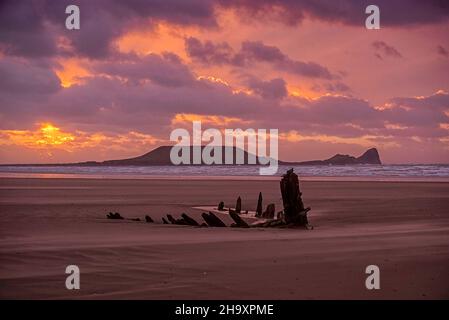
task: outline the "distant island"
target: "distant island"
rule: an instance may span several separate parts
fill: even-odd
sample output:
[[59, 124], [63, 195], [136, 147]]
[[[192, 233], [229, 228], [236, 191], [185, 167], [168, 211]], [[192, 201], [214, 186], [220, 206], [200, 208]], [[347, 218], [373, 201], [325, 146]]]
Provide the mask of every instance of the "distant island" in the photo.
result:
[[[35, 164], [0, 164], [0, 166], [169, 166], [173, 165], [170, 159], [170, 153], [172, 146], [160, 146], [149, 152], [137, 157], [124, 159], [112, 160], [108, 160], [99, 162], [95, 161], [90, 161], [74, 163]], [[378, 152], [376, 148], [370, 148], [359, 157], [355, 157], [350, 155], [337, 154], [330, 158], [323, 160], [317, 160], [298, 162], [290, 162], [279, 160], [277, 164], [282, 165], [351, 165], [360, 164], [381, 165], [382, 163]], [[231, 148], [235, 159], [236, 154], [238, 151], [243, 152], [244, 158], [244, 164], [248, 164], [248, 159], [250, 155], [247, 151], [234, 147], [222, 147], [222, 163], [226, 163], [224, 161], [225, 148]], [[194, 147], [191, 145], [190, 155], [192, 156]], [[262, 162], [256, 157], [257, 165]], [[205, 148], [201, 145], [201, 149]]]
[[[172, 165], [170, 158], [170, 154], [171, 146], [161, 146], [141, 156], [132, 158], [115, 160], [109, 160], [101, 162], [97, 162], [93, 161], [77, 163], [70, 165], [97, 166], [145, 166], [168, 165]], [[317, 160], [301, 162], [294, 162], [278, 161], [279, 165], [343, 165], [366, 164], [378, 165], [382, 164], [380, 158], [379, 154], [376, 148], [371, 148], [358, 157], [347, 155], [337, 154], [328, 159], [322, 160]], [[248, 164], [249, 153], [240, 149], [244, 156], [244, 163]], [[234, 160], [237, 152], [238, 148], [232, 146], [234, 156]], [[226, 147], [222, 147], [223, 160], [222, 163], [224, 163], [224, 156]], [[190, 154], [193, 155], [193, 147], [191, 146]], [[259, 158], [256, 163], [260, 163]], [[201, 147], [203, 150], [204, 146]]]

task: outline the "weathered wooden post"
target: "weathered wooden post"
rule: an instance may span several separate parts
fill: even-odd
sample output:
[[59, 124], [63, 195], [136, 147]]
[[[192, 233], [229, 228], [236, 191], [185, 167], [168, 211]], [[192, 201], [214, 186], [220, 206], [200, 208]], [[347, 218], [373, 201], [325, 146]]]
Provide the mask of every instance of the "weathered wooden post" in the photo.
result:
[[311, 209], [309, 208], [305, 208], [301, 197], [302, 193], [300, 193], [298, 176], [293, 172], [293, 169], [289, 169], [283, 176], [280, 183], [281, 192], [283, 201], [284, 211], [284, 219], [286, 224], [292, 224], [302, 226], [308, 226], [307, 212]]
[[240, 214], [241, 212], [241, 197], [239, 196], [236, 202], [235, 211], [235, 213]]
[[256, 217], [260, 217], [262, 214], [262, 199], [263, 201], [262, 197], [262, 193], [260, 191], [257, 204], [256, 213]]

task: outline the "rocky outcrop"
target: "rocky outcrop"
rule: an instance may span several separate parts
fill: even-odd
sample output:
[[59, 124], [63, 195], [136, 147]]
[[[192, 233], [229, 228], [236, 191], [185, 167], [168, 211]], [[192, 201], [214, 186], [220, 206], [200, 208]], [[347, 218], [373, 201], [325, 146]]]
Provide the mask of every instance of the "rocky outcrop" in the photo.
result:
[[382, 164], [380, 158], [379, 154], [376, 148], [372, 148], [368, 150], [363, 154], [357, 158], [356, 159], [357, 163], [362, 164], [378, 164], [378, 165]]
[[280, 164], [289, 165], [348, 165], [363, 164], [380, 165], [382, 164], [380, 158], [379, 154], [376, 148], [371, 148], [364, 153], [360, 156], [356, 157], [348, 155], [337, 154], [330, 158], [325, 160], [317, 160], [301, 162], [283, 162]]

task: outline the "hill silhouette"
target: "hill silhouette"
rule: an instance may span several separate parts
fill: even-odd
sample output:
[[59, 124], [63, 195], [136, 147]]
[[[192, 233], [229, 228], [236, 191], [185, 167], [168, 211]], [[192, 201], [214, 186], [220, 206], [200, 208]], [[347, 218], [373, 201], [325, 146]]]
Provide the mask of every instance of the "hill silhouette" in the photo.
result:
[[[131, 165], [141, 166], [162, 165], [173, 165], [170, 159], [171, 146], [160, 146], [149, 152], [137, 157], [124, 159], [113, 160], [109, 160], [101, 162], [94, 162], [92, 161], [79, 163], [76, 165], [103, 165], [108, 166]], [[374, 164], [378, 165], [382, 164], [380, 158], [379, 154], [376, 148], [371, 148], [358, 157], [347, 155], [337, 154], [328, 159], [299, 162], [293, 162], [279, 161], [279, 165], [340, 165], [363, 164]], [[222, 147], [222, 163], [224, 164], [226, 148], [232, 148], [233, 156], [234, 160], [238, 151], [243, 152], [244, 164], [248, 164], [248, 158], [251, 156], [247, 151], [239, 149], [235, 147]], [[190, 146], [190, 163], [193, 163], [193, 146]], [[260, 164], [263, 159], [256, 157], [257, 164]], [[201, 146], [201, 152], [205, 147]]]

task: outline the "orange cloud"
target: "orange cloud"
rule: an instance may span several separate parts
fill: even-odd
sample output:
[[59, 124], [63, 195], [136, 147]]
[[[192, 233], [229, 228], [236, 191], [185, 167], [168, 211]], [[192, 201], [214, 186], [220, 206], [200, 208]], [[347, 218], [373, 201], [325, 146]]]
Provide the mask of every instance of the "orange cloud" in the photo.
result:
[[195, 27], [184, 27], [182, 28], [165, 23], [159, 23], [152, 29], [141, 29], [133, 30], [124, 34], [116, 40], [116, 45], [119, 51], [125, 53], [133, 52], [140, 55], [146, 55], [150, 53], [156, 53], [160, 54], [164, 52], [171, 52], [175, 53], [185, 60], [188, 59], [184, 49], [184, 38], [188, 35], [197, 33]]
[[385, 121], [385, 125], [384, 123], [385, 128], [395, 130], [404, 130], [409, 128], [409, 127], [402, 125], [394, 123], [391, 123], [387, 121], [386, 123]]
[[211, 76], [207, 76], [201, 75], [197, 77], [197, 80], [202, 81], [207, 81], [223, 85], [232, 89], [231, 93], [236, 94], [242, 94], [251, 95], [255, 93], [251, 90], [243, 87], [236, 88], [238, 87], [231, 87], [230, 83], [223, 79], [219, 77]]
[[201, 75], [197, 77], [197, 80], [202, 80], [209, 81], [215, 83], [219, 83], [224, 85], [228, 87], [231, 85], [226, 81], [218, 77], [211, 76], [207, 76]]
[[377, 145], [381, 145], [384, 147], [395, 147], [399, 146], [396, 142], [387, 140], [394, 138], [391, 136], [384, 136], [364, 135], [359, 137], [349, 138], [336, 136], [326, 135], [300, 135], [297, 131], [293, 130], [288, 132], [279, 134], [279, 139], [289, 142], [318, 141], [318, 142], [351, 144], [365, 147], [369, 148]]
[[80, 84], [85, 77], [91, 76], [91, 72], [87, 69], [87, 62], [83, 60], [74, 58], [67, 59], [59, 59], [57, 63], [61, 66], [54, 71], [59, 78], [63, 87], [67, 88], [75, 84]]
[[235, 117], [230, 117], [214, 115], [203, 115], [197, 114], [179, 113], [174, 116], [171, 121], [172, 126], [187, 124], [191, 125], [192, 121], [200, 121], [204, 124], [219, 127], [227, 126], [233, 124], [248, 124], [252, 122], [252, 121], [243, 120], [243, 119]]

